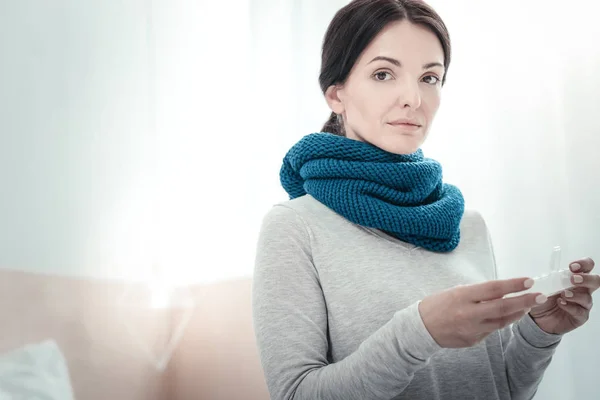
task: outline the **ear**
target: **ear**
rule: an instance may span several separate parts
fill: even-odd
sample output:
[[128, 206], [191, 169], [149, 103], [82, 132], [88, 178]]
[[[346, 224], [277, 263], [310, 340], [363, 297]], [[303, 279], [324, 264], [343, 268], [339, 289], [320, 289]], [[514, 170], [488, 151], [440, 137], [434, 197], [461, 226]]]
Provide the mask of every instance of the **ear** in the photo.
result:
[[341, 92], [342, 88], [337, 85], [332, 85], [326, 90], [325, 94], [325, 98], [330, 108], [334, 113], [338, 114], [342, 114], [345, 110], [344, 104], [340, 97]]

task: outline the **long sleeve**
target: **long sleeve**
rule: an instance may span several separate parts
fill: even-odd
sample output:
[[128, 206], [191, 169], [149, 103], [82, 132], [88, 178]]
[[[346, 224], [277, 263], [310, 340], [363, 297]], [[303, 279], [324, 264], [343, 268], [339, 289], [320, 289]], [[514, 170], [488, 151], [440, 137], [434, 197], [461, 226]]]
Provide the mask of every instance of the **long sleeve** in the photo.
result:
[[503, 329], [501, 333], [506, 363], [506, 370], [512, 400], [529, 400], [533, 398], [557, 348], [563, 335], [548, 334], [539, 327], [528, 314], [520, 320], [510, 326]]
[[253, 322], [260, 357], [268, 389], [273, 400], [315, 400], [390, 399], [400, 394], [412, 380], [414, 373], [428, 364], [432, 356], [441, 349], [428, 332], [420, 316], [417, 303], [395, 313], [389, 321], [360, 344], [354, 353], [334, 364], [329, 361], [328, 321], [327, 306], [311, 253], [311, 232], [298, 214], [292, 209], [280, 205], [272, 208], [263, 219], [258, 241], [253, 282]]
[[[529, 400], [533, 398], [559, 344], [563, 335], [549, 334], [538, 327], [528, 313], [523, 318], [500, 331], [504, 354], [505, 365], [510, 393], [513, 400]], [[493, 278], [497, 279], [497, 272], [496, 261], [491, 236], [488, 230], [488, 241], [493, 263]]]

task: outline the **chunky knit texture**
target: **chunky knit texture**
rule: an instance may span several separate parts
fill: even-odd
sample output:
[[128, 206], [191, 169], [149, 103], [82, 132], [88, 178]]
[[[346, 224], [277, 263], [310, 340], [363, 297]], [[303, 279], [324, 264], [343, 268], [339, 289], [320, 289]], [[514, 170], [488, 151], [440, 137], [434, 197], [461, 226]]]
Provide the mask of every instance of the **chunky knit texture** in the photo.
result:
[[292, 199], [309, 194], [331, 209], [354, 223], [367, 227], [379, 229], [403, 241], [428, 250], [439, 252], [450, 252], [456, 248], [460, 240], [460, 224], [464, 210], [464, 198], [457, 187], [442, 182], [442, 167], [436, 160], [424, 158], [421, 148], [412, 154], [400, 155], [385, 151], [371, 144], [328, 133], [314, 133], [305, 136], [289, 150], [284, 158], [280, 173], [281, 184]]

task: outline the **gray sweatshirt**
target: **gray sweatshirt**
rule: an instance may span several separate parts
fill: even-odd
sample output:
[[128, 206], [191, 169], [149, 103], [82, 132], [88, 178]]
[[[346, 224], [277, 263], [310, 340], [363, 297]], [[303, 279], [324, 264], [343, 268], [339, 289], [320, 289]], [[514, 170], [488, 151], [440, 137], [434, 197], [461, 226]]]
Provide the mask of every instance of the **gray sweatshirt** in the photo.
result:
[[496, 279], [495, 259], [486, 224], [478, 212], [466, 210], [461, 223], [461, 243], [451, 253], [434, 253], [398, 240], [379, 230], [354, 224], [308, 195], [273, 206], [263, 219], [258, 241], [253, 283], [253, 322], [262, 366], [272, 400], [469, 399], [485, 400], [532, 399], [562, 336], [544, 333], [528, 315], [512, 325], [493, 333], [477, 345], [460, 349], [442, 349], [427, 331], [418, 311], [419, 301], [429, 295], [457, 285], [476, 283]]

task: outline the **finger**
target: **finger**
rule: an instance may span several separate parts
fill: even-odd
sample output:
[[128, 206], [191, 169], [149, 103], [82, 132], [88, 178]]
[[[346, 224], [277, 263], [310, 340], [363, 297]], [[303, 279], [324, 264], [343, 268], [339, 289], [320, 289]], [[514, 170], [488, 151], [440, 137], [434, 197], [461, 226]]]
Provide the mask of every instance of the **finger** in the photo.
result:
[[468, 300], [479, 302], [492, 300], [501, 298], [507, 294], [519, 292], [532, 287], [534, 282], [531, 278], [514, 278], [513, 279], [499, 280], [495, 280], [473, 285], [468, 285], [464, 287]]
[[557, 305], [566, 312], [576, 319], [586, 322], [589, 317], [589, 310], [586, 309], [577, 304], [572, 303], [568, 302], [563, 299], [559, 299], [557, 302]]
[[502, 299], [497, 299], [490, 301], [479, 303], [476, 307], [474, 313], [478, 316], [485, 320], [492, 320], [499, 319], [527, 310], [544, 303], [548, 298], [540, 293], [530, 293], [520, 296]]
[[482, 324], [483, 328], [486, 332], [492, 332], [496, 330], [501, 329], [510, 324], [521, 319], [524, 316], [531, 310], [525, 309], [505, 316], [500, 318], [489, 319], [485, 320]]
[[581, 273], [588, 273], [594, 268], [595, 264], [594, 260], [589, 257], [586, 258], [574, 261], [570, 264], [570, 267], [571, 271]]
[[562, 299], [570, 303], [576, 304], [584, 308], [589, 311], [593, 308], [593, 301], [592, 297], [589, 292], [575, 292], [568, 290], [561, 293], [561, 299]]
[[580, 273], [571, 275], [571, 281], [575, 288], [587, 288], [591, 293], [600, 288], [600, 276], [591, 274], [578, 274]]

